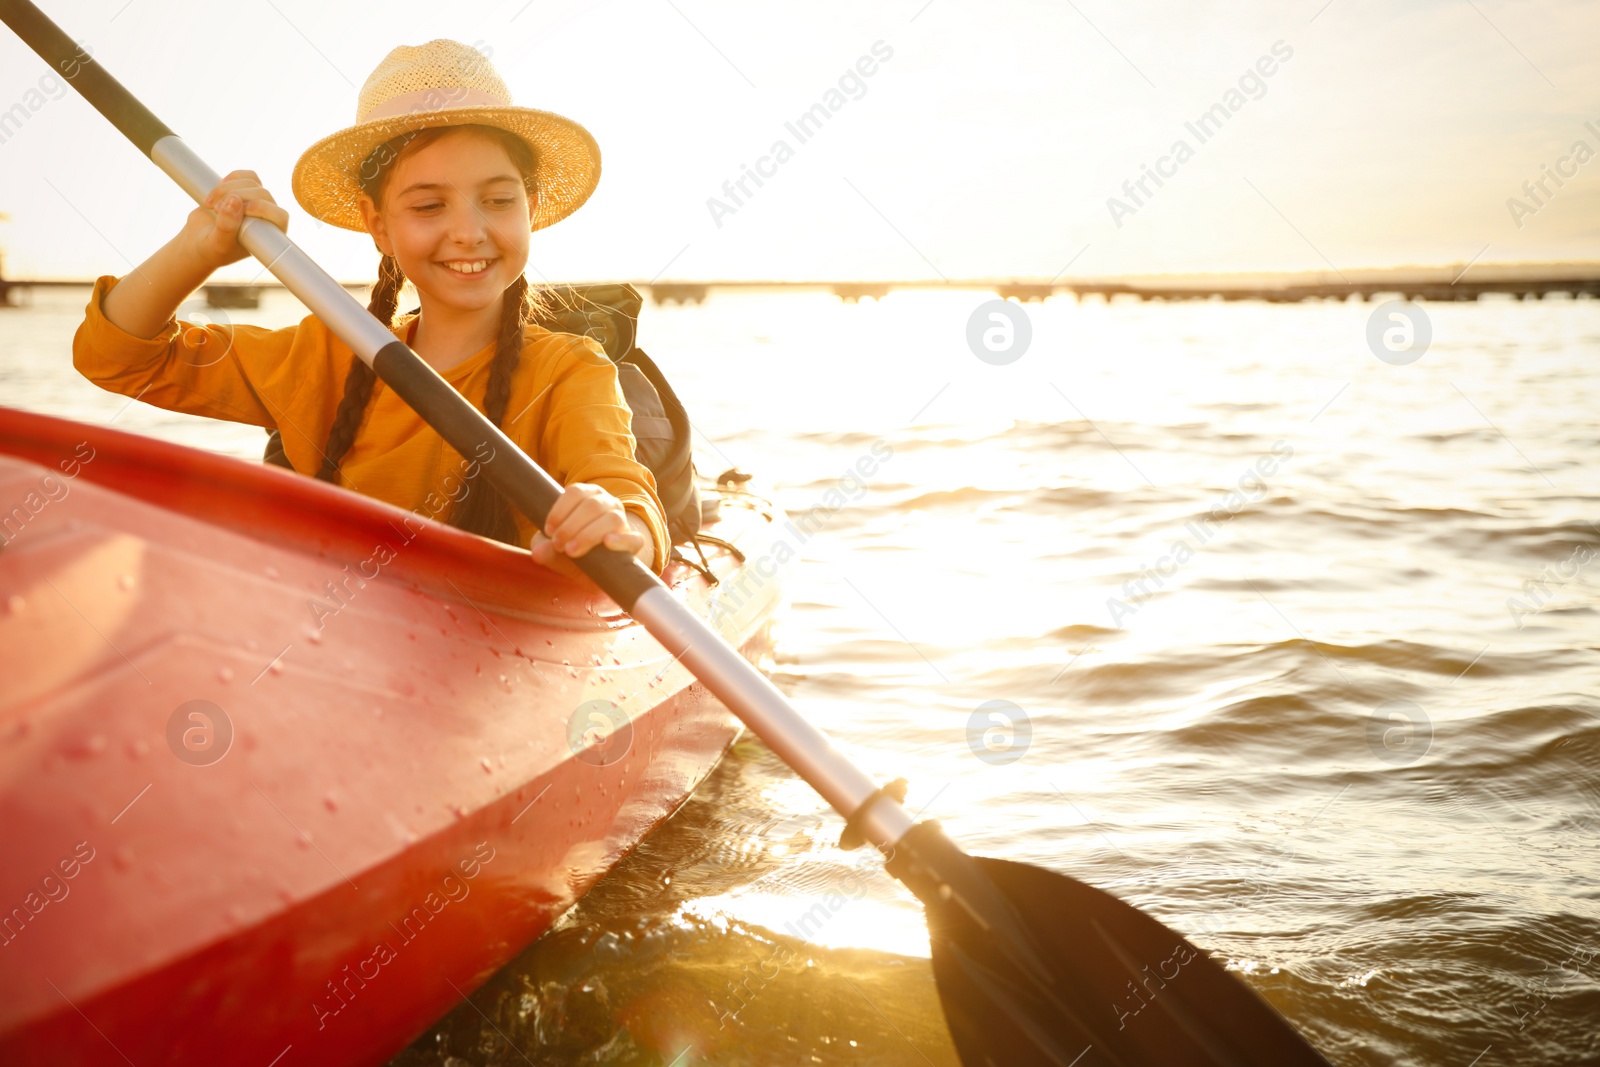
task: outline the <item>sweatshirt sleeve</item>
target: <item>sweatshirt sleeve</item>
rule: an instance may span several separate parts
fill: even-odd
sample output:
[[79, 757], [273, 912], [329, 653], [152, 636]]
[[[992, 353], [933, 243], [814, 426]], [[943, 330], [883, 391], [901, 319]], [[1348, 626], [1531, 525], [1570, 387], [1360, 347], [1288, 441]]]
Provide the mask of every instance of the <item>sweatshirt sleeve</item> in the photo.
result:
[[655, 550], [655, 571], [664, 570], [670, 551], [667, 527], [653, 474], [635, 459], [635, 441], [631, 431], [631, 415], [620, 386], [616, 368], [593, 341], [570, 336], [571, 343], [560, 355], [552, 377], [550, 413], [543, 427], [539, 450], [551, 475], [564, 485], [582, 482], [598, 485], [620, 500], [627, 510], [640, 515], [649, 527]]
[[289, 358], [298, 327], [274, 330], [245, 325], [185, 323], [170, 319], [154, 339], [138, 338], [112, 323], [102, 311], [102, 298], [116, 285], [138, 283], [107, 276], [99, 278], [72, 346], [74, 367], [97, 386], [170, 410], [276, 429], [278, 412], [288, 405], [300, 383]]

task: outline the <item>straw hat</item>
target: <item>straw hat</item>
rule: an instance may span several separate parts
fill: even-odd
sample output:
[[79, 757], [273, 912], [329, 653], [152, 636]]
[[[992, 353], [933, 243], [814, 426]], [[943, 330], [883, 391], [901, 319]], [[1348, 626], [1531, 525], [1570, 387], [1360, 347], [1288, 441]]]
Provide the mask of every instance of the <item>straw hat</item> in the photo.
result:
[[293, 170], [292, 190], [300, 205], [314, 217], [345, 229], [367, 231], [358, 207], [360, 169], [377, 147], [405, 133], [432, 127], [477, 124], [501, 128], [523, 139], [533, 149], [537, 162], [534, 177], [538, 192], [532, 218], [533, 231], [556, 223], [580, 207], [593, 192], [600, 174], [600, 152], [591, 134], [579, 124], [550, 112], [513, 106], [507, 86], [482, 52], [458, 42], [440, 39], [418, 46], [400, 46], [389, 53], [363, 85], [358, 100], [356, 124], [320, 140], [303, 154]]

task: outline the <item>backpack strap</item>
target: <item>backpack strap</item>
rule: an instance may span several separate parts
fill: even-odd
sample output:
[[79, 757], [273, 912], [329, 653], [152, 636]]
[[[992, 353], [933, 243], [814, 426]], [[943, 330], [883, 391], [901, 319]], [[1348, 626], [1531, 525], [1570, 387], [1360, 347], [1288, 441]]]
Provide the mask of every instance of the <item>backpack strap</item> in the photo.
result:
[[686, 410], [659, 368], [643, 350], [633, 347], [619, 365], [619, 375], [627, 401], [634, 412], [634, 432], [640, 459], [652, 472], [668, 523], [670, 541], [675, 544], [693, 539], [702, 525], [703, 511], [692, 460], [692, 429]]
[[293, 466], [288, 459], [282, 444], [280, 430], [273, 429], [268, 432], [268, 439], [264, 450], [263, 461], [268, 464], [277, 465], [288, 470], [294, 471]]

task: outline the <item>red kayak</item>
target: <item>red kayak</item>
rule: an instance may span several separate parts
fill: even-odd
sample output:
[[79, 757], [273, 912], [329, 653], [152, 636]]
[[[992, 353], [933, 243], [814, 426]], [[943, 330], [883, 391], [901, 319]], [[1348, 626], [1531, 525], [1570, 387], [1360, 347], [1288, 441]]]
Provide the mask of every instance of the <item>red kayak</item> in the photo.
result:
[[[378, 1064], [393, 1055], [540, 934], [689, 795], [737, 735], [738, 721], [611, 600], [532, 564], [525, 554], [304, 476], [98, 427], [0, 408], [0, 1064]], [[672, 590], [754, 661], [767, 654], [779, 589], [771, 565], [781, 515], [762, 499], [740, 491], [725, 496], [706, 553], [720, 584], [679, 562], [665, 576]]]

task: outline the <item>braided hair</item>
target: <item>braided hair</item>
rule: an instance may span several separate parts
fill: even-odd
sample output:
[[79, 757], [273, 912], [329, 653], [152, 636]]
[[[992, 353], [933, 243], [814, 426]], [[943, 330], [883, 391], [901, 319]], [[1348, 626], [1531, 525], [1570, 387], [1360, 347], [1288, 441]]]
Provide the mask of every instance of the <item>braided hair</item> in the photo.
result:
[[[496, 349], [490, 365], [484, 401], [484, 413], [496, 427], [500, 427], [508, 406], [512, 373], [520, 360], [523, 343], [523, 328], [531, 316], [530, 287], [525, 277], [519, 275], [504, 294]], [[518, 545], [518, 533], [510, 503], [481, 474], [454, 506], [450, 519], [450, 525], [508, 544]]]
[[[530, 321], [541, 298], [521, 275], [504, 292], [498, 333], [483, 404], [486, 416], [498, 427], [503, 420], [509, 400], [512, 375], [521, 358], [524, 325]], [[343, 394], [330, 429], [318, 478], [337, 484], [340, 462], [353, 443], [371, 395], [376, 375], [366, 363], [355, 358], [345, 379]], [[518, 544], [517, 528], [509, 501], [486, 480], [480, 479], [455, 503], [448, 523], [466, 531], [514, 545]], [[407, 149], [419, 147], [464, 127], [435, 127], [409, 133], [378, 147], [360, 168], [359, 178], [363, 191], [377, 203], [390, 172]], [[380, 261], [378, 280], [367, 309], [382, 323], [391, 326], [405, 279], [396, 259], [385, 254]], [[530, 197], [537, 194], [534, 182], [535, 158], [532, 150], [523, 140], [499, 129], [474, 125], [466, 128], [491, 136], [502, 145], [522, 175]]]
[[[323, 453], [323, 463], [315, 477], [337, 485], [341, 460], [352, 444], [368, 403], [376, 377], [374, 372], [362, 359], [354, 358], [345, 380], [342, 398], [336, 412]], [[392, 324], [404, 278], [397, 261], [392, 256], [384, 255], [380, 261], [378, 282], [374, 287], [368, 307], [369, 312], [387, 327]]]

